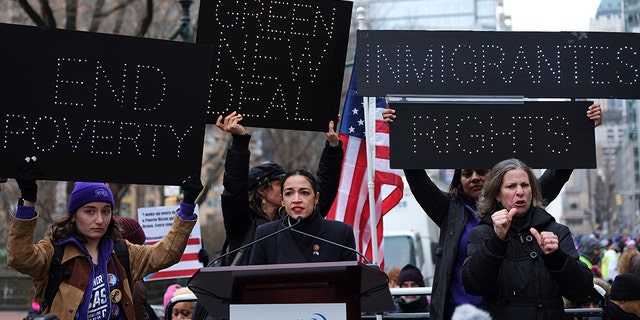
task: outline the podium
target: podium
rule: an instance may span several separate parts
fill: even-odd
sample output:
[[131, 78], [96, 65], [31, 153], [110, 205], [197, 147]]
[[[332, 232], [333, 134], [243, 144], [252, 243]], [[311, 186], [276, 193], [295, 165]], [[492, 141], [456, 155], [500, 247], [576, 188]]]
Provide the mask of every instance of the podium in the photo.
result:
[[377, 267], [366, 265], [356, 261], [336, 262], [281, 264], [215, 267], [200, 268], [190, 279], [188, 285], [208, 313], [215, 318], [229, 318], [229, 305], [234, 304], [282, 304], [305, 303], [346, 303], [346, 319], [361, 319], [361, 312], [374, 313], [395, 310], [388, 284], [387, 275]]

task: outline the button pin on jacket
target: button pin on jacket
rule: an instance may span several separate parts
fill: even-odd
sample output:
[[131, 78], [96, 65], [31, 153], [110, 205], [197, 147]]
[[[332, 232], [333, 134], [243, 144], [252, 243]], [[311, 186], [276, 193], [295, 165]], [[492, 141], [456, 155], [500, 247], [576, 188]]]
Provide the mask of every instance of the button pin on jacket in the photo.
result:
[[320, 246], [318, 244], [314, 244], [313, 249], [313, 255], [319, 256], [319, 254]]

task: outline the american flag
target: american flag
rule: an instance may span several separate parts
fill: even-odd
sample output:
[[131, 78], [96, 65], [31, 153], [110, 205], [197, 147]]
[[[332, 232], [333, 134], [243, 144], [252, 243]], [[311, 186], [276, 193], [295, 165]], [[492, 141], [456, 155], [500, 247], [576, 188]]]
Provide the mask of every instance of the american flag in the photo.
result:
[[[370, 216], [368, 188], [367, 159], [365, 137], [365, 110], [363, 106], [363, 97], [357, 95], [355, 64], [354, 64], [341, 121], [339, 136], [342, 141], [345, 152], [337, 197], [327, 218], [342, 221], [353, 226], [356, 239], [357, 250], [365, 255], [369, 260], [373, 260], [373, 254], [372, 235], [370, 225]], [[400, 170], [391, 170], [389, 164], [389, 128], [382, 120], [382, 112], [386, 107], [386, 99], [377, 97], [376, 101], [375, 146], [375, 159], [372, 165], [375, 170], [374, 175], [374, 185], [375, 205], [379, 261], [380, 267], [384, 269], [383, 227], [382, 216], [399, 203], [403, 195], [403, 183]]]

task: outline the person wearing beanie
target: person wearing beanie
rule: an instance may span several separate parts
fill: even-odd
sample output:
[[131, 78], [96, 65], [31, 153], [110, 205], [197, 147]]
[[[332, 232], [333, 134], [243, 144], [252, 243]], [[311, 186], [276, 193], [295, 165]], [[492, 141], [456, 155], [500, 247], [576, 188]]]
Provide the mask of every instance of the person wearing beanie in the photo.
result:
[[607, 306], [607, 311], [608, 319], [615, 320], [640, 320], [640, 277], [630, 273], [619, 274], [614, 280], [611, 286], [611, 290], [609, 300]]
[[172, 284], [167, 287], [167, 288], [164, 294], [163, 299], [163, 309], [167, 310], [166, 309], [169, 303], [173, 297], [176, 290], [177, 290], [183, 287], [182, 286], [178, 284]]
[[[134, 283], [149, 274], [171, 266], [179, 261], [198, 217], [194, 214], [195, 200], [203, 188], [199, 175], [189, 177], [180, 183], [185, 195], [170, 230], [159, 242], [152, 246], [139, 245], [123, 240], [123, 233], [114, 217], [116, 209], [112, 190], [103, 182], [76, 182], [69, 198], [67, 214], [51, 224], [44, 238], [34, 244], [34, 238], [38, 217], [35, 207], [37, 198], [37, 160], [32, 156], [15, 178], [22, 194], [16, 212], [10, 215], [11, 224], [7, 248], [7, 264], [17, 271], [29, 275], [32, 279], [34, 287], [34, 300], [41, 305], [43, 314], [54, 314], [62, 320], [88, 319], [101, 320], [132, 320], [137, 318], [133, 301]], [[56, 246], [63, 251], [61, 265], [67, 269], [69, 276], [61, 281], [51, 301], [44, 298]], [[129, 254], [130, 279], [114, 250], [116, 243], [124, 244]]]
[[[396, 312], [404, 313], [427, 312], [429, 311], [429, 304], [426, 295], [405, 295], [394, 298], [394, 301]], [[424, 278], [419, 268], [411, 264], [406, 264], [401, 270], [398, 277], [398, 284], [400, 288], [409, 288], [424, 287], [425, 285]]]
[[[186, 287], [182, 287], [175, 290], [172, 298], [168, 310], [166, 310], [165, 314], [171, 314], [171, 320], [191, 320], [195, 308], [196, 300], [191, 299], [188, 295], [193, 295], [193, 293], [190, 289]], [[175, 299], [180, 297], [186, 297], [187, 300], [177, 300]]]

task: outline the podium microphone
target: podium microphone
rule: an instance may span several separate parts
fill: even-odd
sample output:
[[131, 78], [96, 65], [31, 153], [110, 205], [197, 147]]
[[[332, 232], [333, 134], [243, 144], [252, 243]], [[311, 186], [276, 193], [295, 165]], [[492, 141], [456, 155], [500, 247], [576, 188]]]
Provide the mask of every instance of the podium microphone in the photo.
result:
[[379, 267], [368, 259], [362, 254], [356, 250], [352, 248], [323, 238], [297, 230], [298, 229], [292, 229], [292, 231], [312, 238], [318, 240], [322, 241], [341, 248], [355, 253], [359, 256], [365, 261], [367, 265], [372, 266]]
[[[219, 256], [209, 263], [208, 266], [211, 266], [215, 264], [215, 262], [223, 258], [233, 254], [237, 252], [255, 244], [273, 236], [283, 232], [287, 230], [291, 229], [296, 226], [302, 221], [302, 217], [298, 216], [295, 223], [292, 224], [286, 227], [275, 232], [265, 236], [259, 239], [257, 239], [239, 247], [226, 253]], [[287, 219], [289, 218], [288, 216]]]

